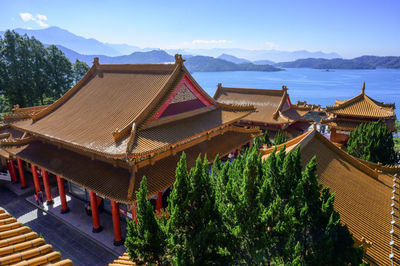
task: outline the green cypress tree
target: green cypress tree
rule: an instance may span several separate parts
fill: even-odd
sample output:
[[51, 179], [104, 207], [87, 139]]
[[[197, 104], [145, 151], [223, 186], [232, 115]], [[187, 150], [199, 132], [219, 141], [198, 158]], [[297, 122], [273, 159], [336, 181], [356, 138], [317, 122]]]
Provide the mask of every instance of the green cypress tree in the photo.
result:
[[176, 264], [181, 265], [188, 256], [187, 251], [183, 245], [188, 242], [188, 236], [186, 233], [189, 229], [186, 222], [191, 204], [189, 200], [189, 178], [186, 161], [186, 154], [183, 152], [178, 163], [176, 170], [176, 179], [171, 193], [168, 199], [168, 205], [167, 210], [171, 217], [168, 219], [166, 228], [168, 237], [168, 254], [170, 254], [170, 259]]
[[334, 209], [334, 194], [330, 194], [328, 187], [323, 189], [318, 183], [316, 159], [314, 156], [311, 161], [307, 164], [306, 169], [303, 171], [302, 178], [298, 184], [296, 198], [301, 201], [302, 205], [299, 215], [300, 222], [299, 239], [302, 247], [302, 257], [306, 264], [313, 265], [347, 265], [349, 264], [354, 265], [362, 263], [363, 248], [353, 248], [354, 242], [347, 226], [343, 226], [340, 221], [340, 215]]
[[383, 164], [390, 164], [392, 165], [398, 163], [398, 156], [394, 149], [394, 144], [393, 137], [391, 132], [386, 125], [380, 122], [373, 122], [369, 123], [364, 123], [358, 126], [350, 135], [347, 145], [348, 153], [356, 157], [375, 163], [379, 162]]
[[[197, 159], [195, 167], [191, 169], [189, 177], [187, 174], [185, 154], [183, 154], [177, 168], [174, 190], [169, 199], [169, 205], [168, 209], [171, 215], [167, 225], [167, 231], [169, 235], [169, 249], [173, 265], [204, 265], [215, 264], [222, 261], [222, 257], [219, 253], [220, 249], [221, 227], [222, 226], [215, 201], [214, 189], [211, 184], [211, 179], [209, 173], [209, 163], [205, 158], [203, 164], [200, 155]], [[178, 196], [178, 192], [186, 194], [186, 199], [182, 198], [182, 194]]]
[[133, 260], [139, 260], [138, 263], [161, 263], [165, 253], [166, 237], [162, 225], [163, 220], [159, 221], [156, 219], [152, 204], [150, 202], [147, 198], [148, 191], [147, 186], [146, 177], [144, 176], [140, 184], [140, 190], [136, 193], [137, 201], [137, 222], [127, 220], [127, 236], [125, 241], [125, 245], [130, 258]]
[[279, 145], [284, 143], [287, 142], [288, 139], [286, 135], [280, 130], [276, 133], [274, 140], [274, 145]]
[[268, 131], [266, 129], [264, 133], [264, 134], [261, 139], [262, 139], [262, 143], [267, 145], [268, 147], [272, 145], [272, 143], [269, 137]]

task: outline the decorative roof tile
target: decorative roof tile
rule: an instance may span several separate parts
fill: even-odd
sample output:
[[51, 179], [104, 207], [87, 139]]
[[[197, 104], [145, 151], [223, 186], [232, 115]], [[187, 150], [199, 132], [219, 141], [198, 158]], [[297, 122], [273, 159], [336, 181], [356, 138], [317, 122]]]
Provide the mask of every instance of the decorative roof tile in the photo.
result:
[[54, 251], [52, 245], [46, 243], [44, 239], [39, 237], [39, 236], [36, 232], [32, 232], [30, 228], [19, 222], [14, 218], [5, 210], [0, 208], [0, 265], [7, 265], [13, 264], [18, 265], [59, 265], [72, 266], [72, 261], [68, 259], [62, 259], [60, 252]]
[[237, 88], [223, 87], [220, 83], [214, 97], [219, 102], [229, 104], [252, 105], [256, 108], [256, 112], [249, 114], [244, 120], [258, 123], [277, 124], [288, 124], [297, 120], [309, 112], [309, 110], [299, 110], [291, 105], [287, 91], [287, 89], [284, 85], [281, 90], [254, 89], [242, 88]]
[[359, 95], [351, 99], [343, 101], [336, 100], [334, 106], [330, 106], [326, 107], [326, 111], [332, 114], [344, 116], [362, 117], [375, 118], [384, 118], [395, 117], [394, 110], [394, 104], [385, 104], [377, 101], [369, 97], [365, 93], [365, 83], [364, 83], [362, 91]]

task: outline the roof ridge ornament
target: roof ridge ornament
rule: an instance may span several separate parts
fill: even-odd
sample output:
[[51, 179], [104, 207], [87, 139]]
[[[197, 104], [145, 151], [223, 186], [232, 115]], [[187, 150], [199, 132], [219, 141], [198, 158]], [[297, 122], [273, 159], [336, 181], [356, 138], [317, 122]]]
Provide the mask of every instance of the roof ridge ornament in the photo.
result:
[[184, 64], [182, 63], [186, 61], [183, 59], [181, 54], [175, 54], [175, 63], [178, 64], [182, 65]]
[[288, 89], [286, 85], [283, 85], [282, 87], [282, 91], [287, 91]]
[[365, 80], [363, 83], [362, 90], [362, 94], [365, 94]]
[[222, 83], [218, 83], [217, 85], [217, 89], [222, 89]]
[[98, 65], [99, 67], [99, 57], [94, 57], [93, 61], [93, 65], [97, 67]]

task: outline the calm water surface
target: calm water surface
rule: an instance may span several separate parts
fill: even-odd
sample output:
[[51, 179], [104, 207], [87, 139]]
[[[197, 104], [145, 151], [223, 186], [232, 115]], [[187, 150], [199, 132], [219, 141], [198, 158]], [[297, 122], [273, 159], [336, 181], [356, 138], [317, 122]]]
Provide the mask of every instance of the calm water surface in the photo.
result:
[[228, 72], [201, 72], [193, 73], [194, 78], [209, 94], [213, 96], [216, 90], [218, 82], [223, 84], [223, 86], [232, 87], [280, 89], [284, 85], [288, 86], [291, 100], [294, 104], [297, 100], [305, 101], [309, 103], [321, 104], [322, 106], [333, 105], [336, 99], [342, 100], [351, 98], [357, 95], [361, 92], [362, 83], [366, 81], [366, 94], [379, 101], [396, 104], [396, 115], [400, 118], [400, 70], [387, 69], [367, 70], [334, 70], [334, 72], [327, 72], [322, 70], [299, 68], [289, 68], [284, 71], [276, 72], [250, 72], [246, 71]]

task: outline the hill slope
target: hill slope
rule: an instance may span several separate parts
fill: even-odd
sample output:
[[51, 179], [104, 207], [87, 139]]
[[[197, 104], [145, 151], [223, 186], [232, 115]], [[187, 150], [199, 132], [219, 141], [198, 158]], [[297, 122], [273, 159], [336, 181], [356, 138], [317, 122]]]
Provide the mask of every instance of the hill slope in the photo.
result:
[[226, 54], [222, 54], [216, 58], [220, 59], [235, 63], [236, 64], [246, 63], [250, 63], [252, 62], [246, 59], [236, 57], [232, 55]]
[[[14, 29], [14, 31], [22, 35], [26, 34], [31, 37], [34, 36], [35, 38], [43, 43], [61, 45], [77, 52], [81, 54], [102, 54], [111, 56], [122, 55], [115, 48], [101, 42], [95, 39], [90, 39], [78, 36], [66, 30], [56, 27], [48, 27], [48, 28], [37, 30], [24, 29], [20, 28]], [[0, 32], [1, 36], [5, 32]]]
[[339, 58], [333, 59], [323, 59], [321, 58], [317, 59], [311, 58], [305, 59], [301, 59], [291, 62], [287, 62], [277, 63], [276, 65], [281, 67], [294, 68], [303, 68], [326, 69], [365, 69], [388, 68], [393, 68], [397, 69], [400, 68], [400, 57], [390, 56], [381, 57], [379, 56], [362, 56], [352, 59], [343, 59]]
[[277, 68], [270, 65], [256, 65], [251, 63], [247, 63], [237, 64], [220, 59], [206, 56], [194, 56], [187, 59], [185, 65], [190, 71], [195, 72], [208, 72], [231, 71], [262, 71], [266, 72], [277, 71], [281, 71], [282, 69]]

